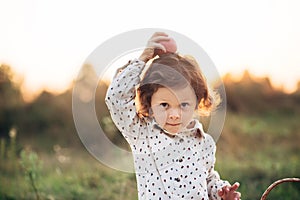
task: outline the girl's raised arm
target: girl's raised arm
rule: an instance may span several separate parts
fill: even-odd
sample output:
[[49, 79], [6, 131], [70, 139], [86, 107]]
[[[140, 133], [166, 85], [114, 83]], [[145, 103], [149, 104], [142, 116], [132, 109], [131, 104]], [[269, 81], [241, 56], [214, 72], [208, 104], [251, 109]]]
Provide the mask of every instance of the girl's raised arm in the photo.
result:
[[137, 114], [135, 103], [135, 99], [136, 91], [135, 87], [139, 84], [140, 79], [139, 76], [143, 69], [145, 65], [143, 61], [136, 59], [129, 63], [127, 67], [120, 72], [113, 80], [110, 85], [107, 91], [105, 100], [111, 115], [113, 121], [119, 130], [122, 132], [126, 139], [130, 136], [137, 137], [137, 130], [139, 126], [140, 120]]
[[164, 41], [168, 41], [170, 39], [165, 33], [157, 32], [152, 35], [147, 44], [147, 46], [139, 58], [131, 61], [126, 65], [119, 70], [111, 83], [108, 89], [105, 100], [110, 112], [112, 119], [117, 127], [122, 133], [129, 142], [133, 139], [135, 140], [137, 138], [140, 131], [140, 123], [143, 123], [137, 114], [135, 103], [136, 87], [140, 81], [140, 75], [142, 72], [146, 62], [156, 56], [155, 53], [155, 49], [161, 49], [162, 51], [166, 51], [165, 47], [158, 42]]

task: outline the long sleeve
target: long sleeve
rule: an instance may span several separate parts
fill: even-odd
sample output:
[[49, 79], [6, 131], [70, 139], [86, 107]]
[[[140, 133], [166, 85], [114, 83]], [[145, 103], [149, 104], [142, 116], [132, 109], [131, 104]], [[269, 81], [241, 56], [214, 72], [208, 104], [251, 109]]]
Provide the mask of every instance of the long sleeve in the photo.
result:
[[135, 105], [136, 87], [139, 83], [140, 79], [140, 75], [145, 65], [146, 64], [142, 61], [135, 59], [129, 63], [127, 67], [115, 77], [108, 88], [105, 100], [111, 115], [112, 119], [117, 127], [122, 133], [129, 143], [134, 140], [138, 137], [139, 131], [141, 121], [137, 114]]
[[221, 180], [218, 172], [214, 170], [215, 162], [215, 158], [216, 146], [212, 138], [210, 136], [209, 138], [209, 142], [206, 142], [207, 146], [205, 148], [209, 149], [207, 157], [211, 158], [210, 159], [206, 166], [208, 170], [207, 183], [207, 184], [209, 199], [214, 200], [221, 200], [221, 198], [218, 194], [218, 191], [223, 187], [227, 185], [230, 185], [228, 181]]

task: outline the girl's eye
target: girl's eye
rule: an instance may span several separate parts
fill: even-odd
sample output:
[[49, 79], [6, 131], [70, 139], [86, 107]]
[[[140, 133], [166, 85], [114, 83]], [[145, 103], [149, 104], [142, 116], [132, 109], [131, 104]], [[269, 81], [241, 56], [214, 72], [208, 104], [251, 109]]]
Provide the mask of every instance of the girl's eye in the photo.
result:
[[160, 103], [160, 106], [164, 108], [168, 108], [169, 104], [168, 106], [168, 103]]
[[189, 103], [181, 103], [181, 108], [187, 108], [189, 105]]

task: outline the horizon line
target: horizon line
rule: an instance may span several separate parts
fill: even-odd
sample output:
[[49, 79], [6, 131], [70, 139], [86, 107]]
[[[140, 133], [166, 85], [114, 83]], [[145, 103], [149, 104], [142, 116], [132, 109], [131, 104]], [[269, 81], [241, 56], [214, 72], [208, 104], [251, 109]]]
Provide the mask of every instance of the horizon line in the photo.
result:
[[[293, 89], [289, 89], [284, 86], [284, 84], [275, 84], [270, 75], [268, 75], [260, 76], [253, 73], [248, 69], [243, 70], [243, 72], [238, 74], [238, 75], [233, 72], [228, 72], [221, 76], [221, 79], [225, 87], [226, 82], [226, 78], [233, 82], [238, 83], [245, 81], [244, 79], [248, 77], [254, 82], [261, 84], [263, 83], [261, 81], [267, 80], [271, 87], [274, 91], [282, 92], [286, 94], [292, 94], [296, 92], [300, 89], [300, 79], [296, 80], [296, 82]], [[46, 85], [40, 87], [36, 89], [29, 89], [25, 86], [24, 85], [20, 85], [20, 90], [23, 98], [25, 102], [29, 102], [33, 101], [40, 96], [43, 92], [47, 92], [52, 94], [54, 95], [58, 95], [66, 93], [67, 91], [73, 88], [74, 82], [76, 82], [76, 78], [74, 78], [67, 84], [64, 87], [56, 88]], [[99, 81], [98, 86], [101, 82], [105, 82], [106, 84], [110, 82], [109, 78], [103, 78], [103, 79]]]

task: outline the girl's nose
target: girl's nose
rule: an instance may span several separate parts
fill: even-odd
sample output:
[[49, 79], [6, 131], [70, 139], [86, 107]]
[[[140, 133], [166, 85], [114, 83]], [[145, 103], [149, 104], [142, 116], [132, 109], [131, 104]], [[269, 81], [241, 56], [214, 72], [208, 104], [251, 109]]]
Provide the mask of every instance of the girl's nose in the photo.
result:
[[180, 118], [180, 113], [179, 109], [171, 109], [169, 112], [169, 118], [173, 120], [176, 120]]

